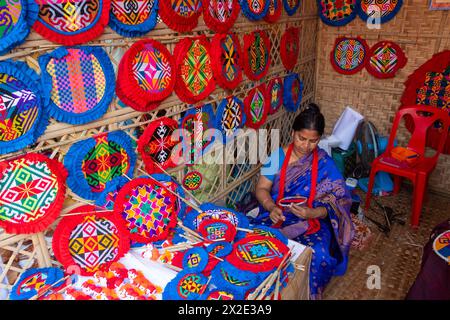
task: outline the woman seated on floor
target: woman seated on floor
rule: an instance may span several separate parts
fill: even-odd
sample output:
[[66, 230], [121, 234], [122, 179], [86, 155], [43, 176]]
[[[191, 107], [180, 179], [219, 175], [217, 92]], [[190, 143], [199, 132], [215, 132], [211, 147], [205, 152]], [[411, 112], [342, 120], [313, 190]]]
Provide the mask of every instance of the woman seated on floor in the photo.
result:
[[[293, 143], [273, 153], [261, 170], [261, 174], [256, 189], [256, 196], [261, 206], [259, 215], [253, 222], [258, 224], [273, 225], [279, 225], [280, 229], [288, 238], [313, 248], [314, 252], [310, 270], [310, 294], [312, 299], [321, 299], [323, 291], [333, 275], [342, 275], [346, 272], [349, 249], [353, 234], [353, 227], [350, 214], [351, 197], [345, 185], [345, 181], [332, 160], [325, 151], [319, 148], [318, 144], [324, 130], [325, 124], [324, 118], [317, 105], [311, 104], [294, 119], [292, 135]], [[282, 198], [294, 196], [302, 196], [309, 199], [304, 205], [293, 205], [289, 207], [277, 205]]]

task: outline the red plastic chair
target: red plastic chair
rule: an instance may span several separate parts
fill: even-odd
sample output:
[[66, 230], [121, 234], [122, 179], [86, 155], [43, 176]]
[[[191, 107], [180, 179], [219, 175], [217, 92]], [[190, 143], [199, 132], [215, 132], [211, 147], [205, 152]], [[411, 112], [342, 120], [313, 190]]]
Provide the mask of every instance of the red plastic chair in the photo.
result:
[[[449, 111], [433, 107], [416, 105], [404, 108], [398, 111], [395, 117], [388, 144], [386, 151], [374, 160], [372, 164], [365, 204], [366, 209], [369, 209], [376, 172], [383, 171], [395, 175], [394, 184], [394, 195], [399, 192], [403, 177], [412, 181], [414, 188], [412, 206], [411, 225], [418, 228], [424, 195], [427, 189], [428, 178], [430, 173], [435, 169], [439, 156], [443, 149], [448, 135], [448, 130], [450, 123]], [[386, 164], [387, 161], [382, 159], [391, 158], [390, 154], [391, 150], [394, 146], [394, 141], [400, 121], [406, 115], [410, 116], [414, 123], [414, 130], [407, 147], [415, 151], [419, 154], [418, 160], [413, 165], [404, 167], [397, 166]], [[427, 131], [437, 120], [440, 120], [442, 127], [440, 131], [438, 147], [434, 156], [430, 157], [424, 157]], [[432, 115], [430, 116], [423, 116], [422, 111]]]

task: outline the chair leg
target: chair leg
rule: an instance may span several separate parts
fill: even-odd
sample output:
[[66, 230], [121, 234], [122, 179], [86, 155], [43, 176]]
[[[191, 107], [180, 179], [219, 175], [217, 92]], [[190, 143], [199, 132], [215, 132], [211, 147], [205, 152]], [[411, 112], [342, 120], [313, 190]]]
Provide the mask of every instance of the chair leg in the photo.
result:
[[427, 178], [425, 174], [418, 174], [416, 178], [415, 184], [414, 186], [413, 201], [412, 210], [411, 223], [412, 227], [418, 227], [419, 225], [419, 221], [422, 209], [424, 194], [426, 191], [426, 180]]
[[375, 176], [377, 172], [377, 168], [376, 167], [372, 167], [370, 174], [368, 186], [368, 190], [366, 195], [365, 208], [369, 210], [372, 193], [372, 191], [374, 184], [375, 180]]
[[394, 178], [394, 186], [393, 193], [394, 195], [398, 194], [401, 188], [402, 180], [403, 182], [403, 177], [395, 175]]

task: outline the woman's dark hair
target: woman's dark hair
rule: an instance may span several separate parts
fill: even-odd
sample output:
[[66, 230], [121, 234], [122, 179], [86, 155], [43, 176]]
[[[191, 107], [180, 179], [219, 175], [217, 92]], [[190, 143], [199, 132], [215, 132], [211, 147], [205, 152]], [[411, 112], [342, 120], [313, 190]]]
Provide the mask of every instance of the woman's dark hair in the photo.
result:
[[323, 134], [325, 126], [325, 120], [323, 115], [320, 111], [319, 107], [314, 103], [310, 103], [295, 119], [292, 127], [294, 131], [299, 131], [303, 129], [315, 130], [321, 135]]

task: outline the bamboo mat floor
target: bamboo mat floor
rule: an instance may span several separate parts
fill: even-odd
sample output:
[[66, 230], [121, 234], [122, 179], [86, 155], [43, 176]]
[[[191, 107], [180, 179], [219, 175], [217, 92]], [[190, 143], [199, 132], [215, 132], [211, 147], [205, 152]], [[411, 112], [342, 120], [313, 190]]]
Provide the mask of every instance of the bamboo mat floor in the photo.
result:
[[[431, 230], [438, 224], [449, 218], [450, 198], [429, 193], [427, 200], [423, 206], [419, 229], [416, 231], [410, 227], [409, 222], [411, 207], [411, 192], [403, 189], [397, 196], [375, 197], [381, 204], [393, 208], [395, 213], [402, 214], [401, 218], [405, 219], [407, 223], [403, 226], [395, 223], [388, 237], [372, 224], [368, 223], [373, 234], [372, 239], [364, 250], [360, 251], [353, 249], [350, 254], [348, 270], [344, 276], [334, 277], [328, 285], [322, 298], [329, 300], [403, 300], [419, 272], [422, 255], [422, 248], [428, 240]], [[381, 289], [367, 289], [368, 274], [367, 268], [374, 265], [379, 266], [381, 273]], [[364, 212], [370, 217], [383, 222], [380, 208], [372, 201], [371, 208], [376, 209], [377, 213], [371, 210]], [[358, 192], [364, 202], [366, 193]]]

